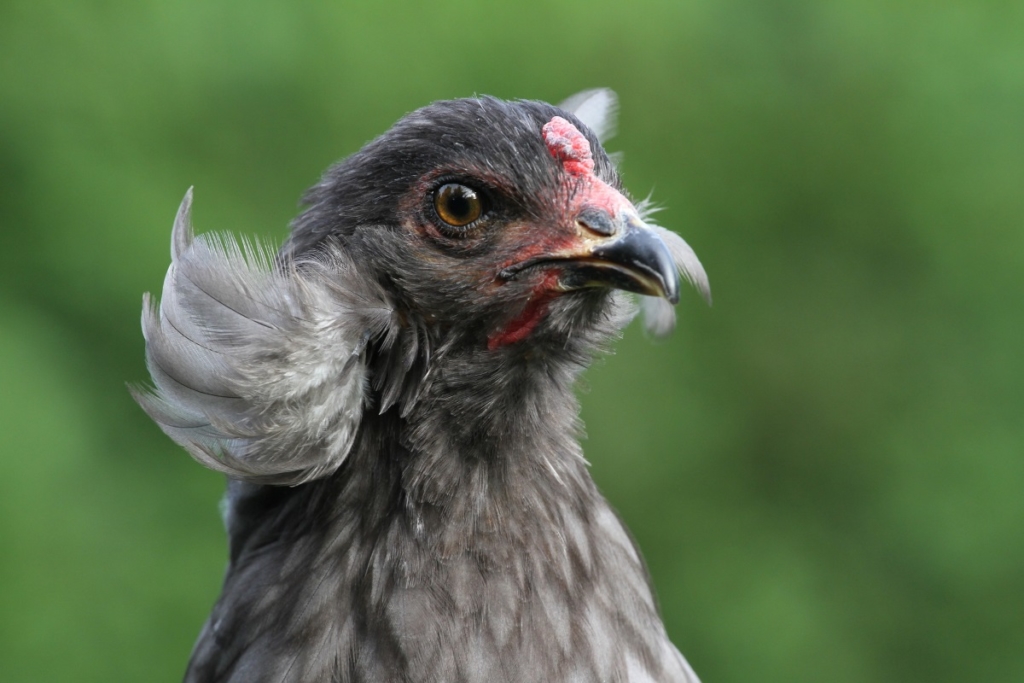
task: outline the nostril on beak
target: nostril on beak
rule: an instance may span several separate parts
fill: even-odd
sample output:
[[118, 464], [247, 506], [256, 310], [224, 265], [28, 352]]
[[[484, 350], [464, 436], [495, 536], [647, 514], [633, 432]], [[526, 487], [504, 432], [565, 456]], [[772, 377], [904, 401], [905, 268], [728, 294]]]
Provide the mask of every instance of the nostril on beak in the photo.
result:
[[595, 209], [584, 209], [577, 217], [576, 222], [579, 228], [596, 236], [603, 237], [613, 236], [617, 230], [614, 222], [607, 212]]

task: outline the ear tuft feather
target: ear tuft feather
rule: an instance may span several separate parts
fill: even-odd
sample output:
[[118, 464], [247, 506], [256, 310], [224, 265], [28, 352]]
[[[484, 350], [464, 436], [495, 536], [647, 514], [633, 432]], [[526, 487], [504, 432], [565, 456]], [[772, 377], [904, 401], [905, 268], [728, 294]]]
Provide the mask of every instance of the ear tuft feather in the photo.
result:
[[200, 463], [238, 479], [271, 484], [298, 484], [327, 475], [342, 464], [351, 446], [362, 415], [366, 380], [364, 350], [370, 337], [385, 334], [392, 314], [385, 292], [357, 274], [355, 265], [339, 253], [322, 252], [303, 261], [275, 263], [272, 250], [257, 241], [239, 241], [227, 235], [193, 235], [190, 222], [191, 188], [181, 202], [172, 233], [172, 262], [167, 273], [159, 306], [144, 296], [142, 325], [146, 342], [147, 362], [155, 387], [151, 393], [132, 387], [133, 396], [158, 425]]

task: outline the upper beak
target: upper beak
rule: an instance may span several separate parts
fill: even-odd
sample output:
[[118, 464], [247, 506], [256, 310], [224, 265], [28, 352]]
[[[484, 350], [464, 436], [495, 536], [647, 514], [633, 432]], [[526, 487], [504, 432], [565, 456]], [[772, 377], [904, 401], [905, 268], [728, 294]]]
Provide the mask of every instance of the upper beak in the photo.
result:
[[616, 218], [601, 210], [584, 210], [577, 219], [579, 238], [573, 247], [551, 254], [540, 255], [516, 264], [502, 271], [501, 278], [509, 279], [526, 269], [543, 263], [560, 266], [559, 288], [567, 291], [589, 287], [610, 287], [665, 299], [674, 304], [679, 301], [680, 283], [679, 270], [666, 244], [652, 228], [644, 223], [631, 207], [620, 211]]

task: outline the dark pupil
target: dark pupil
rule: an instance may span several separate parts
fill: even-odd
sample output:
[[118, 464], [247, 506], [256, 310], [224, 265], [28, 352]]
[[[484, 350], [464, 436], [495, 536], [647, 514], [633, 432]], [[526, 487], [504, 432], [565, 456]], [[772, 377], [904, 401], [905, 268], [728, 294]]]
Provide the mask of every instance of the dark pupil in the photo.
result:
[[446, 203], [448, 212], [455, 218], [460, 219], [467, 219], [472, 212], [471, 199], [465, 191], [460, 189], [453, 189], [447, 193]]

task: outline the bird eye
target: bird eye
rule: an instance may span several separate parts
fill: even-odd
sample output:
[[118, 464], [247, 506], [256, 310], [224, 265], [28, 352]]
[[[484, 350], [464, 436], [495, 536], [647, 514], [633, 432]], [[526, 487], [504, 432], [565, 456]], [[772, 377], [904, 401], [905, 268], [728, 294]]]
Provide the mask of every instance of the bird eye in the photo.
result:
[[434, 200], [434, 208], [439, 218], [445, 223], [454, 227], [463, 227], [468, 225], [479, 218], [483, 212], [483, 203], [479, 193], [464, 185], [454, 183], [450, 183], [442, 186], [435, 191]]

